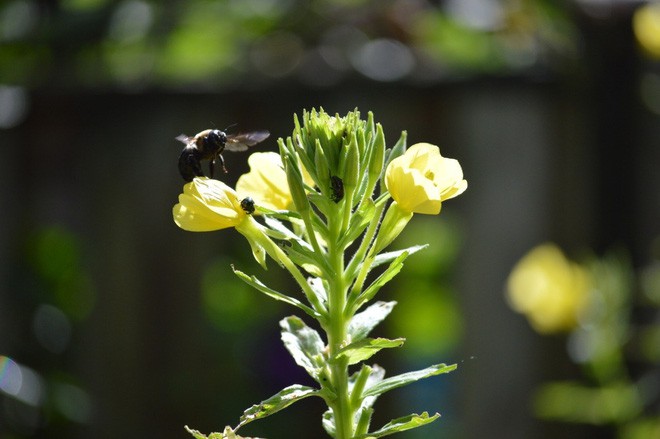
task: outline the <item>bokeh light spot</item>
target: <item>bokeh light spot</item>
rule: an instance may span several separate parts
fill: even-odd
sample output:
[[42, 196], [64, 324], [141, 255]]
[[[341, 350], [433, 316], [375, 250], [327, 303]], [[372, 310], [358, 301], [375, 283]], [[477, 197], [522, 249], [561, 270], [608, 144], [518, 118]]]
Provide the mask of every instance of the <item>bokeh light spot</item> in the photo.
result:
[[383, 38], [371, 41], [365, 44], [356, 52], [352, 58], [353, 65], [362, 74], [372, 79], [379, 81], [396, 81], [408, 75], [413, 69], [415, 65], [415, 59], [412, 53], [408, 47], [400, 42], [395, 40]]

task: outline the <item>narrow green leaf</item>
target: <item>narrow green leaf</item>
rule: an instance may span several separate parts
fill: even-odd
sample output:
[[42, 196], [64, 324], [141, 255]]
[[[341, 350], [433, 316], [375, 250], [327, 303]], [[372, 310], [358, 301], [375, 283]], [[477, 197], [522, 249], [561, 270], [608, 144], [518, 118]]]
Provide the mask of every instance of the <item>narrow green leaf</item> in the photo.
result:
[[373, 328], [386, 318], [397, 303], [394, 301], [387, 302], [379, 301], [371, 305], [363, 311], [355, 315], [349, 323], [348, 332], [353, 342], [359, 341], [367, 336]]
[[[363, 389], [372, 387], [382, 381], [385, 375], [385, 370], [381, 367], [375, 364], [372, 366], [363, 365], [361, 370], [349, 377], [349, 389], [351, 393], [351, 402], [361, 401], [360, 406], [362, 410], [370, 409], [374, 404], [378, 396], [378, 395], [365, 396], [363, 393]], [[366, 382], [362, 382], [362, 374], [364, 369], [368, 369], [369, 375], [366, 380]]]
[[243, 414], [240, 419], [239, 427], [251, 422], [271, 415], [283, 409], [296, 402], [308, 397], [318, 395], [318, 390], [313, 388], [296, 384], [288, 387], [282, 390], [276, 394], [258, 404], [254, 405], [246, 410]]
[[372, 199], [369, 198], [363, 203], [360, 206], [351, 216], [350, 222], [345, 234], [340, 239], [338, 243], [338, 248], [346, 248], [357, 238], [361, 235], [374, 218], [375, 209], [375, 205]]
[[382, 338], [370, 339], [372, 338], [366, 338], [350, 344], [341, 349], [336, 355], [336, 357], [346, 357], [350, 365], [356, 364], [369, 358], [382, 349], [399, 347], [404, 344], [405, 338], [398, 338], [393, 340]]
[[391, 421], [380, 429], [376, 431], [358, 437], [357, 439], [365, 439], [380, 438], [385, 436], [419, 427], [431, 423], [441, 416], [437, 413], [430, 417], [427, 412], [423, 412], [421, 415], [417, 414], [413, 414], [403, 417], [395, 419]]
[[408, 252], [404, 252], [396, 258], [388, 267], [385, 271], [378, 276], [358, 297], [355, 304], [357, 309], [365, 303], [372, 299], [382, 286], [383, 286], [398, 274], [402, 268], [404, 260], [408, 257]]
[[266, 219], [271, 219], [276, 218], [288, 221], [295, 220], [300, 220], [301, 218], [300, 214], [296, 211], [284, 210], [272, 210], [262, 206], [256, 205], [256, 212], [258, 213], [265, 214], [263, 218]]
[[280, 325], [282, 329], [281, 337], [285, 346], [292, 356], [297, 364], [305, 369], [312, 378], [317, 379], [323, 363], [323, 353], [325, 345], [317, 331], [309, 327], [299, 318], [295, 316], [290, 316], [280, 321]]
[[383, 253], [376, 256], [371, 266], [372, 269], [384, 264], [388, 263], [395, 259], [405, 252], [407, 252], [409, 256], [415, 253], [428, 247], [428, 243], [423, 245], [417, 245], [409, 247], [405, 249]]
[[356, 436], [359, 436], [367, 433], [368, 432], [371, 420], [374, 410], [371, 408], [364, 408], [362, 407], [357, 410], [356, 415], [357, 420], [355, 432]]
[[[284, 224], [280, 221], [269, 215], [264, 216], [264, 222], [269, 227], [269, 231], [274, 231], [283, 237], [276, 239], [283, 239], [295, 241], [300, 242], [300, 244], [307, 247], [311, 250], [312, 249], [311, 245], [307, 243], [297, 235]], [[297, 219], [300, 220], [299, 216]]]
[[[311, 203], [315, 205], [322, 214], [327, 218], [334, 211], [333, 206], [334, 203], [326, 196], [318, 192], [310, 193], [309, 192], [308, 197]], [[327, 226], [323, 225], [326, 232], [327, 230]]]
[[388, 391], [411, 383], [422, 379], [441, 374], [451, 372], [457, 368], [456, 364], [451, 365], [439, 364], [422, 370], [402, 374], [385, 379], [365, 390], [364, 396], [369, 396], [380, 395]]
[[400, 156], [406, 151], [407, 147], [407, 131], [402, 131], [401, 135], [394, 147], [385, 151], [385, 156], [381, 176], [383, 175], [387, 167], [391, 161]]
[[298, 308], [315, 319], [321, 318], [321, 314], [320, 314], [308, 306], [296, 299], [272, 289], [261, 282], [254, 276], [250, 276], [240, 271], [235, 269], [233, 265], [231, 267], [234, 273], [242, 280], [249, 285], [268, 296], [276, 300], [281, 301]]

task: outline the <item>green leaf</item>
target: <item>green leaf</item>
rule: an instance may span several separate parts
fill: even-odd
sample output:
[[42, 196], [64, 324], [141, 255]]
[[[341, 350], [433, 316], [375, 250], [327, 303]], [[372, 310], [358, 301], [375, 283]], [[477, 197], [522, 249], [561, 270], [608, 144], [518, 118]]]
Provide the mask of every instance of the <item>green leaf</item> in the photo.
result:
[[292, 356], [297, 364], [305, 369], [312, 378], [317, 379], [324, 363], [323, 358], [324, 344], [320, 336], [317, 331], [309, 327], [299, 318], [295, 316], [290, 316], [280, 321], [280, 325], [282, 329], [281, 337], [285, 346]]
[[318, 256], [314, 252], [300, 245], [298, 241], [291, 241], [286, 243], [287, 245], [283, 246], [283, 249], [293, 262], [297, 265], [303, 268], [310, 274], [314, 276], [322, 276], [323, 272], [319, 265], [324, 262], [314, 259]]
[[185, 429], [190, 433], [197, 439], [260, 439], [255, 437], [251, 438], [239, 436], [235, 432], [230, 426], [225, 427], [225, 430], [221, 433], [217, 432], [209, 434], [208, 436], [204, 435], [197, 430], [193, 430], [185, 426]]
[[405, 153], [407, 146], [407, 131], [402, 131], [401, 135], [394, 147], [385, 151], [384, 165], [383, 163], [381, 178], [384, 174], [388, 165], [391, 161]]
[[322, 425], [325, 430], [329, 436], [334, 438], [336, 434], [336, 427], [333, 410], [329, 409], [322, 414]]
[[427, 412], [423, 412], [421, 415], [417, 414], [413, 414], [392, 420], [387, 424], [377, 431], [360, 436], [356, 439], [367, 439], [378, 438], [415, 428], [428, 424], [436, 420], [441, 416], [437, 413], [430, 417]]
[[375, 209], [375, 205], [372, 199], [370, 198], [360, 205], [360, 207], [351, 216], [350, 222], [345, 234], [342, 235], [338, 243], [338, 248], [347, 248], [355, 239], [359, 237], [374, 218]]
[[320, 314], [308, 306], [296, 299], [272, 289], [261, 282], [254, 276], [250, 276], [240, 271], [235, 269], [233, 265], [231, 267], [234, 273], [242, 280], [249, 285], [268, 296], [276, 300], [281, 301], [298, 308], [306, 313], [315, 319], [321, 318]]
[[311, 288], [314, 292], [320, 303], [327, 303], [327, 288], [325, 283], [323, 279], [318, 277], [311, 277], [307, 279]]
[[278, 239], [283, 239], [297, 241], [301, 241], [301, 245], [307, 245], [311, 251], [312, 247], [303, 240], [291, 230], [284, 224], [280, 221], [276, 219], [271, 216], [264, 216], [264, 222], [268, 227], [270, 231], [274, 231], [283, 237], [279, 237], [268, 234]]
[[349, 365], [356, 364], [369, 358], [382, 349], [399, 347], [404, 344], [405, 338], [398, 338], [393, 340], [382, 338], [370, 339], [372, 338], [366, 338], [350, 344], [341, 349], [336, 355], [336, 357], [345, 357], [349, 360]]
[[[360, 371], [349, 377], [349, 389], [353, 395], [351, 398], [353, 402], [360, 400], [362, 401], [360, 405], [360, 408], [367, 409], [372, 407], [378, 395], [364, 396], [363, 391], [364, 388], [370, 388], [383, 381], [385, 374], [385, 369], [375, 364], [373, 366], [363, 365]], [[363, 376], [365, 368], [368, 373], [367, 382], [363, 382]]]
[[[329, 216], [334, 212], [334, 203], [328, 197], [317, 192], [312, 193], [308, 193], [308, 197], [311, 203], [315, 205], [319, 210], [321, 214], [327, 218]], [[321, 221], [319, 225], [322, 225], [323, 227], [320, 231], [327, 236], [328, 232], [327, 226]]]
[[380, 252], [392, 243], [396, 239], [406, 226], [414, 214], [405, 210], [401, 209], [396, 201], [393, 201], [389, 206], [382, 221], [372, 247], [371, 251], [376, 254]]
[[372, 269], [384, 264], [388, 263], [395, 259], [405, 252], [408, 252], [409, 256], [415, 253], [428, 247], [428, 244], [424, 244], [422, 245], [417, 245], [409, 247], [405, 249], [383, 253], [376, 256], [371, 266]]
[[451, 372], [457, 368], [456, 364], [451, 365], [439, 364], [422, 370], [402, 374], [385, 379], [372, 386], [367, 388], [364, 393], [364, 396], [373, 396], [380, 395], [388, 391], [411, 383], [422, 379], [441, 374]]
[[238, 428], [248, 423], [271, 415], [281, 410], [298, 401], [311, 396], [318, 396], [318, 390], [313, 388], [296, 384], [288, 387], [282, 390], [276, 394], [258, 404], [254, 405], [246, 410], [241, 417]]
[[363, 339], [370, 333], [373, 328], [386, 318], [397, 303], [394, 301], [387, 302], [379, 301], [371, 305], [363, 311], [355, 315], [354, 316], [349, 323], [348, 332], [351, 338], [354, 342]]
[[[184, 426], [185, 430], [197, 439], [209, 439], [209, 437], [201, 433], [197, 430], [190, 429], [188, 426]], [[213, 433], [212, 432], [211, 437], [214, 435], [220, 434], [218, 433]], [[220, 435], [220, 439], [222, 439], [222, 435]]]
[[403, 266], [403, 263], [409, 254], [405, 251], [395, 259], [382, 274], [372, 282], [358, 297], [355, 301], [355, 309], [357, 309], [365, 303], [372, 299], [382, 286], [383, 286], [399, 273]]

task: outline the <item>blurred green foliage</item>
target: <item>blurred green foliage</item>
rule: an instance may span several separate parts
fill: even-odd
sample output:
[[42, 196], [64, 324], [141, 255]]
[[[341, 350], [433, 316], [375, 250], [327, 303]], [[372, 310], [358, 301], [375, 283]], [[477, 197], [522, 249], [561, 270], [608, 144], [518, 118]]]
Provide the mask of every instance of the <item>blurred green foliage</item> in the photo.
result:
[[10, 0], [0, 7], [0, 83], [33, 87], [44, 86], [71, 87], [75, 86], [135, 88], [156, 87], [179, 89], [194, 87], [213, 88], [251, 84], [288, 77], [314, 85], [330, 85], [343, 78], [359, 76], [378, 81], [438, 81], [452, 75], [479, 74], [508, 74], [547, 69], [575, 56], [576, 36], [565, 3], [542, 0], [506, 1], [477, 0], [473, 1], [379, 0], [348, 1], [344, 0], [198, 0], [183, 2], [76, 0], [44, 2], [33, 0]]
[[[444, 213], [442, 217], [437, 218], [418, 215], [401, 235], [398, 244], [404, 248], [412, 245], [419, 240], [419, 236], [424, 236], [429, 246], [413, 257], [393, 283], [393, 299], [398, 302], [391, 316], [391, 324], [396, 334], [406, 334], [406, 348], [411, 350], [416, 360], [444, 359], [457, 348], [462, 336], [463, 323], [456, 293], [452, 287], [451, 274], [457, 258], [461, 242], [460, 230], [450, 214]], [[433, 344], [427, 341], [439, 333], [443, 337], [435, 337]]]

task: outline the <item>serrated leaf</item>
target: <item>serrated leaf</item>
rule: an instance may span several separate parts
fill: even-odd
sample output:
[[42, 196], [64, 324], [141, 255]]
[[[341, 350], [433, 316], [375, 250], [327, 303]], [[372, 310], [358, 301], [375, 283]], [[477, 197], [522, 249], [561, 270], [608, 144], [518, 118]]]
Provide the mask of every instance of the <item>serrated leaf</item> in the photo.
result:
[[363, 395], [366, 396], [373, 396], [380, 395], [388, 391], [411, 383], [422, 379], [441, 374], [451, 372], [457, 368], [456, 364], [451, 365], [439, 364], [422, 370], [402, 374], [385, 379], [374, 385], [366, 389]]
[[407, 252], [409, 256], [415, 253], [428, 247], [428, 244], [424, 244], [422, 245], [417, 245], [409, 247], [405, 249], [383, 253], [376, 256], [371, 266], [372, 269], [384, 264], [388, 263], [395, 259], [405, 252]]
[[233, 272], [242, 280], [249, 285], [268, 296], [276, 300], [281, 301], [294, 306], [303, 311], [315, 319], [319, 319], [321, 315], [313, 309], [296, 299], [272, 289], [261, 282], [254, 276], [250, 276], [236, 269], [232, 266]]
[[292, 356], [297, 364], [305, 369], [309, 375], [316, 379], [321, 369], [323, 361], [322, 357], [325, 345], [317, 331], [309, 327], [299, 318], [295, 316], [290, 316], [280, 321], [280, 325], [282, 329], [281, 337], [285, 346]]
[[348, 332], [353, 342], [358, 341], [364, 338], [370, 333], [373, 328], [386, 318], [397, 303], [394, 301], [387, 302], [379, 301], [371, 305], [363, 311], [355, 315], [349, 323]]
[[376, 431], [358, 437], [357, 439], [366, 439], [379, 438], [396, 433], [412, 429], [431, 423], [441, 416], [437, 413], [430, 417], [427, 412], [423, 412], [421, 415], [417, 414], [413, 414], [403, 417], [395, 419], [391, 421], [380, 429]]
[[346, 357], [350, 365], [356, 364], [369, 358], [382, 349], [400, 347], [405, 341], [404, 337], [392, 340], [383, 338], [378, 338], [374, 339], [366, 338], [350, 344], [341, 349], [336, 355], [336, 357]]
[[254, 405], [246, 410], [243, 414], [240, 419], [239, 427], [256, 420], [272, 415], [294, 403], [308, 397], [318, 395], [318, 390], [310, 387], [296, 384], [288, 387], [282, 390], [276, 394], [258, 404]]

